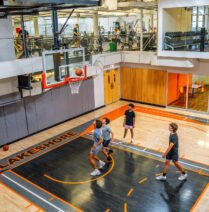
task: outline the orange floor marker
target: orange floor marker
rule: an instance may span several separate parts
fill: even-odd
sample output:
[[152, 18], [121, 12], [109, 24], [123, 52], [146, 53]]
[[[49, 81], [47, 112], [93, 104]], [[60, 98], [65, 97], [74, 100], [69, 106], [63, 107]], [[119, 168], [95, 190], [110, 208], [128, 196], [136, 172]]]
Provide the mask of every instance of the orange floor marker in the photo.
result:
[[130, 196], [134, 189], [132, 187], [127, 195], [128, 196]]
[[125, 203], [124, 206], [124, 212], [127, 212], [127, 203]]
[[140, 184], [148, 179], [149, 178], [144, 178], [144, 179], [138, 182], [138, 184]]

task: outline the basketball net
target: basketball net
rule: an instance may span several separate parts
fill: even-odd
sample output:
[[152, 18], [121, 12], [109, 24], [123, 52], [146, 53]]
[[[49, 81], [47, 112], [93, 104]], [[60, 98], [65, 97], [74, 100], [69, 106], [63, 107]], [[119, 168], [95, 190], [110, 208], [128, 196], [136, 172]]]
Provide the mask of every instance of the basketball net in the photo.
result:
[[84, 80], [77, 80], [79, 81], [71, 82], [70, 81], [69, 85], [71, 89], [71, 93], [74, 94], [78, 94], [79, 93], [79, 89], [83, 81]]

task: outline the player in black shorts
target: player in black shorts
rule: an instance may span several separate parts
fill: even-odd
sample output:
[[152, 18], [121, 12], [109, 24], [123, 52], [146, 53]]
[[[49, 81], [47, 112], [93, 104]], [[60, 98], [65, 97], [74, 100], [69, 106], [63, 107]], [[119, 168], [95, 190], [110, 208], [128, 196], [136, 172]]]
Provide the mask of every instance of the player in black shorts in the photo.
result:
[[123, 126], [124, 128], [124, 135], [122, 141], [122, 143], [125, 143], [125, 139], [128, 131], [129, 129], [131, 133], [131, 143], [133, 144], [134, 141], [133, 140], [134, 133], [133, 130], [135, 127], [135, 112], [133, 110], [134, 106], [133, 104], [129, 104], [128, 110], [126, 110], [124, 115], [125, 115]]
[[182, 166], [179, 164], [178, 159], [178, 137], [177, 133], [178, 125], [174, 123], [171, 123], [169, 126], [169, 130], [171, 133], [169, 139], [169, 146], [165, 153], [164, 153], [162, 157], [167, 159], [166, 160], [164, 170], [162, 175], [156, 177], [156, 180], [166, 180], [166, 176], [170, 163], [171, 159], [172, 160], [176, 167], [180, 170], [181, 174], [178, 180], [182, 181], [186, 179], [187, 178], [187, 174], [184, 170]]

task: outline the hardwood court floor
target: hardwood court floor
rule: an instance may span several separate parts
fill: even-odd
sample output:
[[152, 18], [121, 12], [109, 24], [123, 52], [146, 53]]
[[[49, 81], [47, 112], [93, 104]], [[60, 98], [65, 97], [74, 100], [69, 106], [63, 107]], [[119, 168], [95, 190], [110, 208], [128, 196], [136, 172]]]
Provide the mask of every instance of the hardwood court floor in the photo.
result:
[[[209, 140], [208, 142], [209, 127], [198, 123], [189, 123], [185, 121], [173, 119], [156, 115], [145, 113], [137, 110], [137, 123], [135, 131], [135, 144], [136, 144], [157, 150], [164, 151], [167, 146], [168, 138], [168, 124], [171, 120], [180, 123], [179, 135], [180, 137], [180, 155], [186, 158], [195, 160], [195, 161], [209, 164], [208, 146]], [[51, 137], [82, 124], [116, 109], [127, 104], [127, 102], [120, 101], [106, 107], [72, 120], [51, 128], [39, 133], [19, 141], [10, 145], [10, 150], [6, 152], [1, 151], [0, 158], [1, 159], [27, 148]], [[16, 211], [24, 211], [22, 209], [25, 204], [26, 199], [21, 199], [17, 194], [13, 193], [6, 187], [2, 187], [0, 193], [1, 197], [5, 199], [11, 199], [14, 201], [5, 201], [5, 204], [2, 204], [0, 209], [3, 211], [11, 211], [12, 207]], [[123, 117], [119, 117], [110, 124], [115, 133], [115, 138], [121, 139], [123, 131], [122, 124]], [[209, 206], [205, 209], [209, 200], [209, 187], [202, 196], [194, 211], [201, 211], [201, 210], [209, 211]], [[204, 118], [208, 118], [208, 115], [200, 114], [192, 114], [194, 113], [170, 109], [158, 108], [151, 106], [143, 106], [149, 109], [156, 109], [163, 112], [172, 112], [181, 114], [192, 115]], [[37, 209], [33, 209], [26, 206], [25, 211], [37, 211]], [[141, 107], [142, 105], [138, 104], [134, 104]]]
[[[88, 175], [93, 171], [86, 158], [93, 143], [90, 139], [83, 137], [79, 137], [67, 143], [13, 169], [12, 172], [36, 185], [80, 209], [86, 212], [102, 212], [108, 210], [116, 212], [124, 211], [124, 205], [127, 205], [127, 211], [131, 212], [146, 211], [154, 212], [157, 211], [166, 212], [171, 209], [174, 212], [186, 212], [191, 209], [206, 186], [208, 182], [208, 176], [200, 175], [196, 172], [187, 170], [189, 177], [186, 181], [180, 182], [176, 179], [179, 175], [176, 171], [175, 167], [171, 166], [167, 182], [159, 182], [155, 180], [155, 174], [158, 174], [162, 169], [164, 164], [160, 161], [121, 149], [113, 147], [113, 163], [103, 169], [102, 175], [97, 178], [93, 178]], [[99, 157], [104, 159], [104, 155], [99, 152]]]

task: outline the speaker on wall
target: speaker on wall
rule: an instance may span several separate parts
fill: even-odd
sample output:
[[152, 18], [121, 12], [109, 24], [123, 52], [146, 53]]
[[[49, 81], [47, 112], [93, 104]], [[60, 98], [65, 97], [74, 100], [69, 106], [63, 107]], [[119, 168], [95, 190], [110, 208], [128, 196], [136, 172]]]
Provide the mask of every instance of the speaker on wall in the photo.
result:
[[24, 75], [20, 75], [19, 77], [18, 75], [18, 85], [19, 89], [23, 89], [30, 90], [32, 89], [31, 82], [31, 77], [29, 76]]

